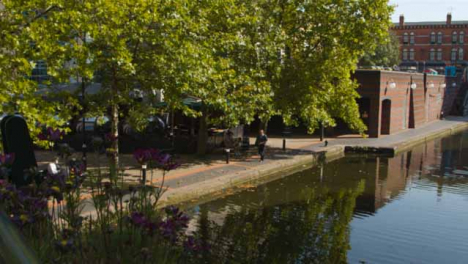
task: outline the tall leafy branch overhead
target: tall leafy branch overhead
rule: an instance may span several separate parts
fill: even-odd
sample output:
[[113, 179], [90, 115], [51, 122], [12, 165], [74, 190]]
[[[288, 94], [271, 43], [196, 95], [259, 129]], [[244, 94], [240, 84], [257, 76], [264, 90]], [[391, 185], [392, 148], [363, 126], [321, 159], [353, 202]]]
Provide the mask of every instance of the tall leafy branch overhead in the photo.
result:
[[[6, 7], [1, 11], [1, 39], [0, 82], [0, 103], [17, 102], [15, 107], [31, 119], [52, 123], [50, 116], [59, 111], [63, 118], [70, 114], [70, 109], [78, 110], [77, 101], [68, 94], [67, 104], [45, 102], [35, 95], [38, 86], [26, 77], [32, 69], [32, 61], [41, 59], [47, 62], [48, 72], [52, 77], [50, 84], [67, 82], [71, 78], [83, 79], [87, 82], [98, 81], [103, 85], [99, 95], [88, 97], [87, 109], [95, 114], [104, 114], [110, 109], [114, 136], [118, 137], [118, 123], [123, 114], [136, 119], [142, 128], [147, 115], [152, 115], [156, 111], [150, 104], [144, 105], [130, 97], [131, 90], [138, 89], [152, 100], [154, 90], [163, 90], [169, 110], [181, 110], [187, 115], [200, 118], [198, 152], [204, 154], [207, 128], [210, 124], [223, 124], [227, 126], [251, 122], [257, 114], [265, 122], [274, 114], [282, 115], [286, 123], [293, 124], [300, 120], [305, 121], [312, 132], [320, 122], [333, 126], [337, 118], [345, 121], [354, 129], [361, 132], [366, 130], [358, 114], [356, 85], [349, 76], [366, 50], [373, 50], [388, 37], [389, 18], [392, 11], [387, 0], [318, 0], [314, 1], [298, 0], [289, 1], [283, 0], [105, 0], [95, 1], [73, 0], [2, 0]], [[185, 96], [201, 98], [202, 106], [200, 110], [187, 107], [183, 102]], [[2, 110], [13, 111], [11, 107], [2, 105]], [[118, 141], [114, 141], [117, 159], [118, 155]], [[50, 94], [56, 94], [49, 85]], [[26, 112], [27, 107], [34, 109]]]
[[[40, 89], [37, 82], [30, 79], [31, 72], [37, 61], [43, 59], [42, 55], [41, 48], [34, 40], [33, 33], [38, 24], [42, 23], [47, 15], [55, 10], [58, 6], [48, 4], [43, 1], [0, 1], [0, 113], [5, 114], [10, 114], [19, 113], [25, 117], [28, 123], [32, 134], [36, 135], [40, 133], [40, 127], [37, 123], [52, 127], [58, 127], [64, 125], [65, 121], [70, 118], [73, 109], [77, 108], [77, 100], [67, 95], [59, 94], [52, 95], [45, 101], [43, 97], [45, 89]], [[43, 88], [51, 83], [47, 81], [42, 83]], [[34, 13], [28, 10], [36, 10]]]
[[276, 106], [287, 122], [293, 123], [300, 119], [305, 120], [311, 131], [316, 128], [320, 122], [333, 126], [336, 122], [336, 118], [342, 119], [349, 124], [351, 128], [361, 132], [366, 129], [359, 117], [358, 107], [354, 99], [358, 97], [356, 90], [357, 85], [350, 80], [350, 73], [355, 70], [358, 60], [367, 49], [373, 49], [386, 38], [390, 24], [389, 18], [392, 11], [387, 0], [355, 0], [341, 1], [320, 0], [316, 1], [270, 1], [275, 7], [273, 13], [277, 18], [277, 24], [287, 37], [285, 43], [287, 48], [283, 70], [275, 92], [277, 96], [275, 100]]

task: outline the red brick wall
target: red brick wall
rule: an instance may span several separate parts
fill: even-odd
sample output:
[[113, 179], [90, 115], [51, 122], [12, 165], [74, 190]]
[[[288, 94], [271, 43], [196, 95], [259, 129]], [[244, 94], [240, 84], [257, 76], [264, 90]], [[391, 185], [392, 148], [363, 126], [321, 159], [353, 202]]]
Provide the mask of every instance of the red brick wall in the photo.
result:
[[[398, 38], [400, 42], [400, 55], [403, 56], [403, 49], [409, 50], [414, 48], [415, 54], [414, 61], [417, 61], [421, 62], [430, 60], [430, 50], [433, 49], [436, 51], [442, 48], [442, 62], [444, 62], [448, 65], [452, 65], [451, 54], [453, 48], [459, 49], [460, 48], [464, 49], [463, 59], [460, 59], [457, 52], [457, 61], [464, 60], [468, 60], [468, 23], [464, 24], [448, 25], [443, 24], [441, 25], [416, 25], [394, 26], [391, 30]], [[464, 43], [460, 44], [458, 40], [456, 44], [452, 44], [452, 33], [455, 31], [458, 35], [462, 30], [464, 33]], [[414, 34], [414, 44], [403, 44], [403, 37], [405, 33], [411, 34], [412, 31]], [[443, 37], [442, 44], [437, 44], [437, 34], [442, 31]], [[436, 35], [436, 43], [432, 44], [430, 37], [433, 31]], [[437, 61], [437, 55], [435, 55], [435, 61]]]
[[[445, 82], [445, 76], [432, 76], [428, 75], [426, 83], [427, 84], [426, 100], [426, 107], [427, 111], [426, 118], [426, 122], [431, 122], [440, 119], [440, 115], [443, 110], [443, 104], [444, 100], [445, 88], [442, 86]], [[432, 85], [430, 85], [433, 84], [433, 88]]]
[[[382, 134], [382, 130], [386, 130], [387, 126], [381, 122], [388, 120], [382, 108], [384, 100], [391, 100], [389, 133], [393, 134], [400, 131], [411, 128], [418, 128], [429, 122], [440, 119], [440, 115], [443, 108], [453, 104], [453, 101], [447, 102], [448, 98], [445, 95], [445, 89], [443, 86], [446, 82], [445, 76], [439, 75], [427, 75], [415, 73], [369, 70], [358, 70], [353, 76], [359, 84], [358, 92], [364, 98], [369, 98], [370, 102], [369, 117], [369, 128], [368, 133], [370, 137], [378, 137]], [[411, 83], [416, 83], [416, 89], [411, 89]], [[396, 84], [395, 88], [389, 87], [392, 82]]]

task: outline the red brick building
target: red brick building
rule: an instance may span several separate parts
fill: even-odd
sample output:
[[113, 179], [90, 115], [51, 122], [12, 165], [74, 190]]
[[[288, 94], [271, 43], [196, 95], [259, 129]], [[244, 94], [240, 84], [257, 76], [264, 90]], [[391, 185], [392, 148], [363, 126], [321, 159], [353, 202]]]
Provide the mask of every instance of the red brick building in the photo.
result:
[[436, 69], [440, 73], [444, 73], [446, 66], [458, 66], [459, 68], [468, 66], [468, 43], [467, 39], [468, 29], [468, 21], [452, 21], [452, 16], [449, 12], [445, 21], [439, 22], [405, 22], [405, 17], [401, 14], [399, 23], [395, 24], [391, 31], [395, 33], [401, 42], [400, 51], [402, 62], [400, 66], [403, 70], [412, 69], [417, 70], [421, 72], [428, 68]]
[[435, 75], [416, 73], [370, 70], [357, 70], [352, 77], [360, 84], [357, 90], [361, 96], [358, 102], [360, 109], [361, 116], [368, 127], [368, 133], [370, 137], [378, 137], [395, 133], [406, 129], [417, 128], [427, 123], [437, 120], [441, 118], [442, 113], [448, 113], [452, 106], [456, 95], [457, 88], [456, 79], [440, 75]]

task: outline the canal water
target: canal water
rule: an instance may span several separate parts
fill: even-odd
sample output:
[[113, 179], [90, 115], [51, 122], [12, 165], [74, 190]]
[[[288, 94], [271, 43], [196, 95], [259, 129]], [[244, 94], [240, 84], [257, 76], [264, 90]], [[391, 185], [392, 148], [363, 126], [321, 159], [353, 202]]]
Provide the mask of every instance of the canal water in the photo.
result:
[[256, 187], [252, 187], [220, 199], [196, 206], [190, 210], [193, 216], [192, 224], [201, 240], [210, 242], [211, 248], [206, 252], [203, 262], [214, 263], [468, 263], [468, 132], [426, 143], [395, 157], [351, 156]]

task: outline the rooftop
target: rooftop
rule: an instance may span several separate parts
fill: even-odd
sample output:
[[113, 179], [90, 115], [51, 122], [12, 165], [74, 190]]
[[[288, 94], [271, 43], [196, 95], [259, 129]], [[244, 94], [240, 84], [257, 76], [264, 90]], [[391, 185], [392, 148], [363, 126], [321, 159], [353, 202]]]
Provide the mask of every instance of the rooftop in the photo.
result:
[[[405, 22], [404, 25], [407, 26], [420, 26], [437, 25], [447, 25], [447, 22], [445, 21], [423, 21], [421, 22]], [[453, 21], [452, 20], [451, 25], [463, 25], [468, 24], [468, 20], [462, 20], [460, 21]], [[399, 22], [393, 22], [394, 26], [399, 26]]]

